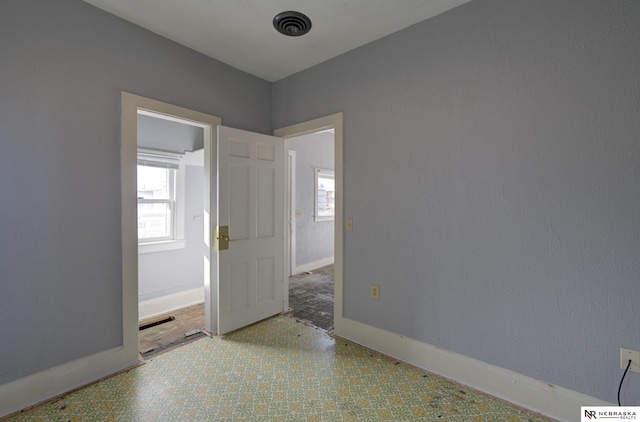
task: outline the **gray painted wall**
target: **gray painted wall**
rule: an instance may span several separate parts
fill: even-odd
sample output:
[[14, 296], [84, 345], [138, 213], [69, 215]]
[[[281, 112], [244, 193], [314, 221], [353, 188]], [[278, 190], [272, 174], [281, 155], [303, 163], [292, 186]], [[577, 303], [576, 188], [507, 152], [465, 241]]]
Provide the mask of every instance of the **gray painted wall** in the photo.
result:
[[[276, 128], [340, 111], [345, 111], [345, 213], [354, 219], [355, 231], [345, 237], [345, 316], [613, 402], [620, 374], [618, 346], [640, 349], [639, 315], [640, 231], [640, 146], [639, 137], [640, 3], [629, 0], [478, 0], [272, 85], [166, 40], [77, 0], [3, 0], [0, 4], [0, 226], [0, 362], [0, 384], [121, 344], [120, 133], [120, 90], [127, 91], [221, 116], [226, 125], [264, 133]], [[638, 374], [631, 374], [621, 397], [625, 403], [640, 395]], [[369, 282], [381, 283], [381, 301], [368, 300]]]
[[263, 133], [271, 133], [271, 85], [101, 11], [79, 0], [3, 0], [0, 4], [0, 196], [0, 320], [0, 384], [114, 347], [122, 344], [122, 288], [120, 176], [120, 95], [122, 90], [220, 116], [226, 125]]
[[288, 140], [288, 149], [296, 151], [296, 209], [301, 211], [302, 215], [295, 218], [296, 230], [296, 265], [300, 266], [333, 257], [334, 251], [334, 221], [314, 221], [315, 168], [334, 170], [334, 134], [325, 132], [306, 135]]
[[143, 301], [197, 288], [204, 288], [204, 270], [203, 259], [205, 248], [203, 239], [204, 225], [203, 211], [204, 207], [204, 168], [200, 166], [186, 165], [185, 170], [185, 212], [184, 216], [185, 226], [185, 247], [182, 249], [152, 253], [138, 254], [138, 279], [139, 301]]
[[[345, 234], [344, 316], [545, 381], [614, 402], [620, 377], [619, 346], [640, 349], [640, 211], [640, 83], [640, 2], [587, 0], [477, 0], [273, 84], [273, 123], [276, 128], [344, 110], [345, 119], [344, 158], [345, 218], [354, 218], [354, 232]], [[638, 404], [640, 377], [632, 373], [623, 390], [622, 402]], [[370, 282], [381, 285], [381, 301], [368, 299]]]
[[204, 129], [199, 127], [177, 122], [139, 114], [137, 120], [137, 138], [138, 148], [144, 148], [182, 154], [186, 151], [192, 152], [204, 148]]

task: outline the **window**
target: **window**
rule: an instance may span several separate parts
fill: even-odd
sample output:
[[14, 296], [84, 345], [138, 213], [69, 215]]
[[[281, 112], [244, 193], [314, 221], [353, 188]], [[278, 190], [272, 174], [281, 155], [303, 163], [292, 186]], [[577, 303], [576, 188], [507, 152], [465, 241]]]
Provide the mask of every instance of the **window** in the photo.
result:
[[143, 165], [138, 165], [138, 237], [140, 242], [170, 240], [174, 239], [175, 191], [175, 169], [154, 167]]
[[316, 168], [315, 171], [315, 221], [321, 221], [334, 220], [335, 216], [335, 175], [333, 170], [320, 169]]
[[182, 197], [184, 190], [179, 158], [175, 156], [139, 152], [138, 157], [137, 176], [138, 222], [138, 241], [140, 246], [139, 251], [144, 252], [152, 252], [183, 247], [178, 245], [143, 250], [143, 247], [157, 245], [158, 243], [177, 242], [182, 240], [182, 228], [183, 224], [179, 224], [184, 217], [180, 212], [184, 201]]

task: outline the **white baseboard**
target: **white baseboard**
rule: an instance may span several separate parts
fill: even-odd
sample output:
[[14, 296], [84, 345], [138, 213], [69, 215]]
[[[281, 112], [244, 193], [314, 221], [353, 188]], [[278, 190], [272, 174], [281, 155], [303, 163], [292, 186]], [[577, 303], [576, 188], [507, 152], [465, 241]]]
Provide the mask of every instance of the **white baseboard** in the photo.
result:
[[64, 393], [86, 385], [127, 368], [137, 365], [139, 361], [139, 355], [137, 350], [127, 354], [121, 346], [83, 358], [7, 383], [0, 386], [0, 418], [57, 396]]
[[320, 268], [324, 266], [329, 265], [334, 263], [334, 257], [327, 258], [316, 261], [310, 263], [295, 267], [294, 270], [294, 275]]
[[205, 302], [204, 301], [204, 287], [181, 292], [140, 302], [139, 305], [139, 320], [157, 316], [182, 308]]
[[[0, 418], [7, 415], [45, 401], [62, 393], [70, 391], [135, 365], [139, 362], [138, 348], [136, 343], [127, 353], [122, 346], [83, 358], [13, 381], [0, 385]], [[177, 309], [204, 302], [204, 288], [198, 288], [139, 303], [139, 319], [151, 317]]]
[[562, 421], [580, 421], [580, 406], [611, 405], [611, 403], [577, 392], [540, 381], [512, 371], [411, 339], [401, 335], [344, 318], [340, 319], [336, 318], [334, 331], [335, 335], [380, 352], [389, 356], [481, 391], [541, 414]]

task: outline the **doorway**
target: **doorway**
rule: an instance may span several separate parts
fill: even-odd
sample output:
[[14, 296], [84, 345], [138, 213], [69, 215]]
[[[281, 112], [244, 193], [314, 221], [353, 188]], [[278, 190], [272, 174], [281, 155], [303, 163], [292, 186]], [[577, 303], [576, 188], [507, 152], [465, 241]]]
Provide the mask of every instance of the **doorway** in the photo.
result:
[[[218, 186], [219, 163], [222, 158], [215, 152], [219, 142], [217, 129], [221, 126], [221, 118], [185, 108], [123, 92], [122, 97], [121, 143], [122, 275], [123, 346], [118, 356], [122, 361], [133, 362], [139, 360], [138, 345], [138, 261], [136, 176], [137, 154], [137, 110], [148, 110], [162, 115], [169, 119], [176, 118], [186, 120], [204, 129], [205, 171], [205, 246], [204, 250], [205, 330], [216, 334], [219, 320], [218, 298], [219, 272], [223, 273], [225, 284], [229, 283], [229, 275], [236, 277], [245, 273], [238, 271], [219, 271], [219, 267], [229, 266], [223, 256], [227, 252], [221, 252], [213, 246], [224, 236], [217, 232], [217, 224], [228, 225], [218, 215], [218, 211], [229, 207], [230, 199], [225, 196], [218, 198], [216, 190], [212, 192], [212, 187]], [[336, 212], [335, 221], [336, 227], [343, 228], [342, 201], [342, 112], [333, 115], [280, 129], [275, 134], [281, 139], [331, 128], [335, 128], [336, 170]], [[334, 327], [336, 331], [342, 328], [342, 243], [343, 235], [341, 229], [335, 229]], [[265, 146], [271, 141], [263, 138], [258, 141], [261, 146], [256, 149], [260, 159], [268, 161], [281, 156], [274, 148]], [[244, 156], [245, 142], [235, 140], [232, 147], [228, 145], [224, 148], [236, 156]], [[281, 295], [280, 310], [288, 308], [288, 295]], [[283, 276], [284, 282], [276, 287], [288, 291], [288, 279]], [[284, 214], [264, 221], [285, 221]], [[272, 267], [266, 261], [261, 263], [261, 268], [267, 270]], [[285, 205], [283, 197], [275, 202]], [[284, 269], [289, 262], [284, 255]], [[244, 133], [253, 136], [267, 136], [265, 135]], [[273, 209], [263, 207], [265, 212]]]
[[[333, 166], [334, 188], [332, 200], [334, 209], [332, 234], [333, 242], [333, 260], [322, 262], [322, 258], [308, 259], [312, 266], [324, 266], [333, 264], [332, 270], [333, 288], [333, 330], [341, 329], [343, 317], [342, 291], [343, 275], [343, 173], [343, 113], [338, 113], [275, 130], [274, 134], [285, 139], [285, 148], [289, 149], [290, 140], [309, 136], [307, 140], [313, 139], [313, 135], [323, 134], [332, 137], [333, 151]], [[297, 270], [304, 275], [313, 278], [314, 274], [304, 274], [310, 269], [302, 267], [293, 252], [299, 248], [297, 232], [294, 222], [300, 206], [289, 204], [289, 210], [287, 242], [289, 276]], [[300, 177], [297, 170], [289, 173], [287, 186], [291, 190], [297, 190], [297, 184], [306, 183], [308, 189], [314, 191], [313, 195], [317, 195], [317, 170], [332, 170], [312, 166], [311, 176], [304, 179]], [[318, 217], [317, 204], [315, 200], [313, 205], [309, 208], [312, 220]], [[291, 309], [290, 297], [286, 295], [285, 309]], [[320, 277], [325, 277], [327, 268], [317, 269]], [[290, 292], [290, 280], [287, 276], [285, 280], [287, 285], [285, 291]], [[298, 151], [292, 154], [298, 162]], [[296, 169], [297, 165], [288, 167]], [[321, 296], [325, 292], [318, 292]], [[302, 282], [311, 281], [307, 279]]]
[[146, 110], [138, 110], [137, 123], [137, 143], [138, 253], [139, 348], [143, 358], [148, 358], [203, 336], [204, 320], [204, 270], [202, 265], [204, 221], [204, 129], [186, 120], [173, 116], [169, 119], [163, 115]]
[[[170, 122], [176, 122], [200, 128], [203, 132], [204, 153], [205, 167], [213, 145], [217, 142], [216, 128], [221, 122], [220, 118], [188, 109], [128, 93], [122, 92], [121, 150], [122, 210], [122, 280], [123, 300], [122, 304], [123, 318], [123, 354], [129, 362], [139, 360], [139, 298], [138, 279], [139, 267], [138, 250], [139, 246], [137, 212], [138, 203], [137, 184], [138, 144], [138, 112], [146, 113]], [[211, 260], [210, 247], [207, 236], [200, 236], [200, 242], [203, 246], [198, 267], [203, 268], [202, 255], [205, 260], [203, 279], [205, 328], [209, 330], [211, 325], [206, 318], [212, 314], [211, 308], [215, 306], [210, 296], [211, 270], [208, 264]], [[212, 185], [205, 171], [203, 183], [204, 191], [204, 214], [204, 232], [209, 234], [210, 220], [208, 188]], [[181, 242], [173, 242], [174, 246]], [[162, 247], [161, 242], [156, 247]], [[199, 294], [200, 301], [203, 296]]]
[[284, 139], [221, 126], [221, 118], [128, 93], [122, 92], [122, 141], [121, 145], [123, 290], [123, 354], [128, 360], [138, 356], [138, 261], [136, 169], [137, 163], [137, 116], [139, 111], [151, 112], [173, 121], [185, 121], [204, 130], [204, 301], [204, 323], [206, 332], [222, 334], [284, 311], [283, 293], [286, 283], [283, 275], [285, 262], [284, 251], [284, 184], [285, 178]]
[[335, 161], [334, 146], [335, 130], [331, 128], [298, 136], [290, 137], [286, 141], [290, 159], [289, 174], [289, 219], [290, 255], [289, 278], [289, 313], [297, 319], [310, 325], [329, 331], [333, 328], [333, 292], [335, 217]]

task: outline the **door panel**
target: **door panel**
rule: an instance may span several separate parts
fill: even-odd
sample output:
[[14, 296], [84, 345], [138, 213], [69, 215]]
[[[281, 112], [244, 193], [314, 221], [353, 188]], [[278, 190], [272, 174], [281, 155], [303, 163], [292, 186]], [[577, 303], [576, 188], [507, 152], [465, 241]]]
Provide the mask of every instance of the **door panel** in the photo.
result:
[[233, 188], [229, 188], [229, 208], [234, 211], [229, 213], [229, 224], [219, 224], [233, 227], [233, 240], [242, 240], [250, 238], [250, 224], [251, 194], [250, 189], [251, 181], [250, 168], [246, 166], [241, 166], [233, 165], [229, 167], [229, 183]]
[[274, 300], [275, 296], [275, 292], [277, 285], [275, 275], [275, 262], [273, 258], [266, 258], [258, 261], [258, 295], [257, 297], [258, 303], [262, 303]]
[[258, 209], [257, 222], [257, 237], [262, 238], [274, 237], [275, 233], [275, 191], [276, 189], [275, 170], [270, 168], [266, 169], [260, 167], [257, 171], [257, 205]]
[[248, 287], [250, 284], [250, 264], [248, 261], [231, 263], [229, 267], [229, 278], [230, 284], [229, 295], [226, 299], [229, 303], [229, 309], [230, 313], [239, 312], [249, 307], [249, 296]]
[[218, 193], [219, 197], [218, 218], [219, 226], [229, 226], [229, 249], [218, 251], [219, 268], [218, 291], [218, 334], [222, 334], [256, 322], [283, 311], [284, 289], [284, 163], [283, 139], [219, 126], [218, 131], [218, 172], [219, 180]]

